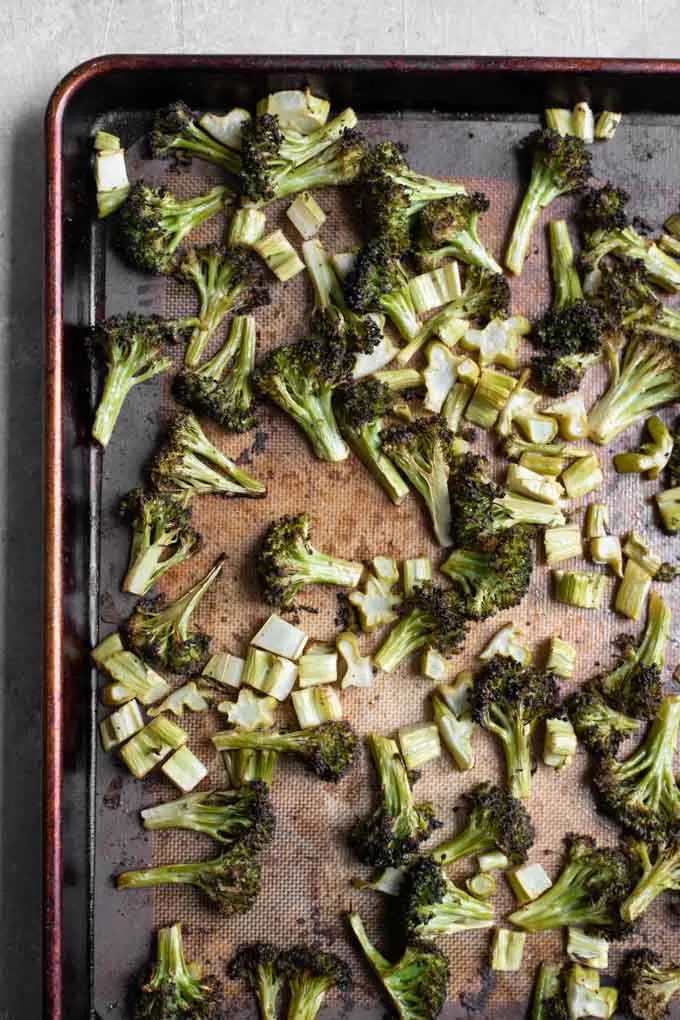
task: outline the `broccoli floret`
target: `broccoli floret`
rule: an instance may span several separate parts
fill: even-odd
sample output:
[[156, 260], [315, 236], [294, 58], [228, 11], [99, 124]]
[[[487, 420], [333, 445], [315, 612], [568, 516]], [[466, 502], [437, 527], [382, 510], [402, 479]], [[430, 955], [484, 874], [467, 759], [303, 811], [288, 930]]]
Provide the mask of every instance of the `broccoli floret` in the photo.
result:
[[140, 600], [124, 625], [121, 632], [127, 648], [144, 659], [171, 672], [189, 676], [200, 674], [208, 659], [211, 637], [190, 629], [192, 614], [210, 587], [220, 574], [226, 557], [222, 554], [208, 572], [193, 586], [172, 602], [168, 602], [164, 595]]
[[471, 695], [472, 718], [494, 734], [500, 742], [504, 753], [510, 791], [515, 796], [525, 800], [530, 795], [533, 765], [531, 748], [532, 740], [537, 724], [558, 711], [559, 691], [555, 675], [542, 669], [523, 667], [513, 659], [503, 656], [494, 656], [476, 673]]
[[639, 721], [611, 707], [604, 698], [596, 682], [590, 681], [568, 697], [566, 704], [568, 714], [578, 738], [597, 759], [606, 759], [615, 755], [624, 739], [639, 730], [640, 725]]
[[187, 964], [184, 954], [181, 926], [176, 924], [171, 927], [158, 929], [157, 938], [157, 950], [156, 959], [146, 979], [142, 984], [135, 998], [134, 1009], [134, 1020], [212, 1020], [217, 1016], [218, 996], [216, 983], [211, 979], [203, 977], [200, 967], [196, 963]]
[[191, 526], [191, 512], [182, 502], [170, 496], [158, 493], [146, 494], [142, 488], [135, 488], [121, 502], [121, 516], [131, 525], [132, 537], [128, 568], [122, 586], [124, 591], [139, 595], [145, 595], [169, 569], [183, 562], [198, 552], [202, 544], [201, 535]]
[[235, 789], [221, 790], [193, 793], [170, 802], [158, 805], [142, 812], [144, 827], [151, 831], [177, 828], [203, 833], [224, 844], [241, 842], [254, 849], [259, 849], [272, 839], [275, 828], [275, 817], [266, 783], [255, 781]]
[[530, 1020], [570, 1020], [566, 1001], [564, 983], [560, 965], [552, 963], [541, 963], [534, 987]]
[[533, 557], [529, 528], [518, 526], [501, 532], [484, 543], [483, 550], [454, 550], [440, 568], [460, 589], [464, 597], [467, 615], [474, 619], [482, 619], [518, 604], [526, 593], [531, 579], [533, 564]]
[[147, 185], [140, 181], [132, 187], [130, 194], [122, 209], [120, 223], [120, 235], [123, 252], [134, 267], [143, 271], [166, 274], [172, 273], [176, 268], [175, 254], [180, 244], [191, 231], [223, 209], [234, 195], [226, 186], [217, 186], [206, 193], [190, 199], [179, 199], [165, 187]]
[[416, 220], [415, 245], [417, 257], [425, 269], [435, 268], [444, 258], [454, 258], [471, 265], [475, 265], [494, 273], [502, 273], [501, 268], [484, 247], [478, 235], [477, 226], [480, 215], [489, 209], [489, 201], [483, 193], [475, 192], [471, 194], [463, 194], [430, 203], [421, 211]]
[[168, 431], [165, 441], [152, 459], [149, 472], [153, 486], [156, 490], [189, 497], [200, 494], [217, 493], [226, 496], [240, 496], [261, 497], [266, 494], [265, 486], [240, 468], [209, 440], [192, 414], [186, 413], [176, 416]]
[[197, 321], [185, 353], [185, 363], [192, 368], [198, 364], [206, 348], [228, 314], [236, 312], [244, 313], [269, 302], [269, 293], [264, 281], [264, 272], [260, 261], [250, 249], [244, 246], [225, 248], [217, 243], [200, 248], [190, 248], [181, 260], [177, 271], [179, 278], [194, 285], [200, 304]]
[[566, 307], [550, 309], [535, 325], [532, 335], [532, 344], [544, 353], [532, 358], [532, 373], [538, 387], [551, 396], [559, 397], [577, 389], [587, 369], [601, 360], [606, 321], [602, 313], [598, 308], [584, 300], [580, 300]]
[[136, 314], [113, 316], [96, 325], [93, 332], [93, 345], [106, 367], [106, 376], [92, 429], [93, 438], [104, 448], [108, 445], [125, 400], [133, 387], [169, 370], [172, 364], [171, 358], [162, 355], [162, 342], [170, 338], [167, 325], [156, 317], [147, 318]]
[[378, 380], [368, 378], [353, 385], [338, 390], [334, 397], [334, 409], [341, 432], [350, 447], [395, 504], [400, 505], [408, 495], [410, 490], [395, 466], [382, 449], [381, 435], [384, 428], [384, 416], [394, 411], [395, 395], [391, 388]]
[[406, 147], [397, 143], [386, 141], [373, 146], [364, 156], [355, 192], [360, 220], [367, 237], [383, 237], [393, 252], [402, 254], [411, 246], [410, 227], [412, 218], [431, 202], [465, 193], [464, 187], [457, 183], [437, 179], [411, 171], [405, 157]]
[[435, 1020], [440, 1014], [446, 1001], [449, 972], [448, 958], [429, 943], [415, 943], [407, 947], [400, 959], [394, 963], [385, 958], [370, 942], [360, 916], [354, 911], [348, 914], [348, 921], [367, 960], [387, 993], [400, 1020]]
[[240, 433], [253, 428], [256, 420], [252, 410], [253, 398], [251, 378], [255, 363], [256, 335], [254, 320], [249, 316], [236, 316], [232, 322], [228, 338], [225, 343], [210, 360], [193, 370], [186, 370], [177, 375], [173, 382], [173, 394], [179, 402], [199, 415], [210, 418], [229, 431]]
[[166, 884], [179, 885], [190, 885], [197, 888], [217, 907], [227, 916], [246, 913], [254, 904], [260, 890], [261, 868], [253, 850], [241, 843], [230, 846], [217, 858], [204, 861], [166, 865], [125, 872], [117, 876], [117, 889], [148, 888]]
[[244, 197], [253, 202], [267, 202], [313, 188], [352, 183], [358, 174], [365, 149], [364, 137], [355, 129], [356, 115], [349, 109], [308, 135], [283, 131], [276, 115], [262, 114], [244, 123], [241, 129], [241, 187]]
[[320, 584], [352, 588], [357, 586], [363, 572], [363, 564], [334, 557], [318, 551], [310, 542], [310, 519], [307, 513], [283, 516], [269, 525], [257, 553], [256, 567], [263, 589], [265, 602], [289, 611], [295, 609], [295, 601], [301, 589], [309, 585]]
[[285, 982], [282, 966], [281, 952], [273, 944], [265, 942], [258, 942], [240, 946], [228, 967], [228, 973], [231, 978], [243, 980], [256, 999], [261, 1020], [277, 1020], [279, 998]]
[[187, 105], [182, 101], [177, 101], [157, 112], [150, 136], [150, 145], [151, 153], [154, 158], [174, 156], [178, 162], [189, 162], [193, 156], [218, 166], [233, 174], [238, 174], [240, 167], [239, 154], [219, 142], [203, 129]]
[[333, 392], [351, 380], [355, 354], [345, 343], [330, 343], [322, 338], [313, 338], [282, 345], [269, 352], [256, 367], [254, 381], [258, 390], [267, 396], [292, 418], [305, 434], [315, 454], [320, 459], [336, 462], [348, 458], [349, 451], [339, 431], [332, 407]]
[[409, 340], [417, 332], [419, 324], [416, 307], [408, 286], [409, 278], [402, 265], [398, 254], [391, 250], [389, 243], [383, 236], [369, 240], [358, 252], [352, 268], [343, 282], [344, 295], [348, 306], [357, 314], [382, 313], [388, 316], [402, 338]]
[[565, 840], [566, 852], [564, 864], [553, 885], [539, 897], [515, 911], [509, 917], [510, 922], [528, 931], [538, 931], [570, 926], [575, 926], [596, 932], [601, 931], [609, 938], [621, 937], [627, 930], [620, 916], [620, 907], [635, 885], [638, 869], [633, 857], [622, 848], [598, 848], [591, 837], [568, 835]]
[[355, 314], [345, 302], [341, 285], [331, 261], [318, 238], [304, 242], [302, 248], [303, 258], [314, 289], [315, 303], [311, 319], [312, 331], [330, 343], [344, 345], [357, 354], [370, 354], [383, 338], [383, 333], [376, 316]]
[[662, 303], [652, 286], [643, 260], [613, 255], [600, 261], [596, 290], [592, 299], [602, 310], [606, 316], [611, 330], [631, 329], [648, 331], [680, 341], [680, 312]]
[[212, 740], [219, 751], [246, 749], [257, 751], [289, 752], [301, 757], [309, 769], [322, 780], [336, 782], [344, 776], [355, 762], [358, 749], [358, 742], [356, 734], [348, 722], [327, 722], [301, 731], [284, 732], [232, 730], [218, 733]]
[[680, 696], [669, 696], [663, 700], [660, 710], [640, 745], [623, 761], [608, 759], [602, 763], [595, 776], [595, 784], [602, 808], [620, 824], [644, 839], [663, 839], [680, 824], [680, 790], [673, 771], [673, 761], [680, 730]]
[[420, 938], [429, 939], [475, 929], [490, 928], [494, 923], [494, 912], [491, 906], [464, 891], [451, 882], [431, 857], [416, 859], [407, 869], [399, 894], [399, 906], [402, 912], [405, 934], [408, 941]]
[[540, 211], [561, 195], [577, 190], [585, 186], [591, 172], [591, 156], [587, 146], [581, 139], [571, 135], [561, 136], [558, 132], [548, 129], [542, 129], [531, 133], [523, 142], [523, 147], [531, 153], [532, 164], [530, 181], [515, 219], [505, 261], [507, 268], [516, 275], [521, 272], [528, 250], [532, 233]]
[[671, 999], [680, 992], [680, 967], [674, 965], [664, 966], [662, 956], [647, 948], [630, 951], [624, 959], [620, 968], [618, 982], [620, 994], [620, 1005], [625, 1014], [633, 1020], [665, 1020], [669, 1015], [668, 1005]]
[[344, 994], [350, 986], [350, 971], [346, 962], [333, 953], [313, 949], [303, 945], [296, 945], [283, 952], [281, 958], [282, 969], [288, 981], [290, 992], [290, 998], [287, 1014], [287, 1020], [315, 1020], [328, 991], [335, 986]]
[[680, 833], [680, 825], [677, 825], [667, 842], [655, 842], [647, 843], [642, 841], [631, 844], [631, 850], [636, 856], [641, 866], [642, 873], [636, 885], [622, 905], [621, 914], [625, 921], [633, 922], [645, 912], [659, 896], [666, 892], [680, 892], [680, 841], [677, 837]]
[[390, 427], [381, 432], [382, 451], [394, 462], [423, 500], [429, 514], [437, 541], [443, 546], [451, 546], [451, 512], [449, 496], [449, 477], [451, 465], [455, 462], [460, 445], [454, 434], [446, 425], [444, 419], [438, 416], [420, 418], [413, 422]]
[[433, 805], [429, 802], [415, 803], [407, 770], [397, 744], [391, 739], [373, 733], [368, 736], [369, 746], [380, 784], [379, 804], [370, 815], [355, 822], [349, 833], [348, 842], [360, 861], [376, 868], [398, 867], [416, 853], [421, 843], [441, 824], [435, 817]]
[[526, 862], [528, 851], [534, 843], [535, 831], [526, 807], [506, 790], [486, 782], [479, 784], [463, 797], [468, 809], [468, 817], [465, 827], [457, 835], [434, 849], [432, 856], [435, 861], [445, 867], [463, 858], [501, 850], [515, 865]]
[[445, 655], [457, 650], [463, 641], [467, 623], [462, 599], [456, 591], [444, 589], [432, 582], [425, 582], [415, 586], [411, 595], [405, 599], [399, 608], [400, 619], [374, 656], [374, 665], [385, 672], [392, 672], [409, 655], [428, 644]]

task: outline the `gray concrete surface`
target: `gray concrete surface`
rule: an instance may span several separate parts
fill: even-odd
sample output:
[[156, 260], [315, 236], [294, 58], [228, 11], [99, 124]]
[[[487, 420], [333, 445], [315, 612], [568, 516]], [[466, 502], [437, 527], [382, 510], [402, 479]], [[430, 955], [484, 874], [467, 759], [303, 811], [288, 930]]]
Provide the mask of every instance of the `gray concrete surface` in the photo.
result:
[[0, 381], [0, 659], [3, 665], [0, 711], [0, 1020], [33, 1020], [40, 1015], [40, 879], [41, 483], [41, 210], [43, 181], [42, 116], [51, 89], [71, 67], [97, 54], [108, 52], [216, 52], [509, 54], [655, 57], [679, 55], [680, 10], [674, 0], [497, 0], [341, 0], [119, 0], [5, 0], [0, 5]]

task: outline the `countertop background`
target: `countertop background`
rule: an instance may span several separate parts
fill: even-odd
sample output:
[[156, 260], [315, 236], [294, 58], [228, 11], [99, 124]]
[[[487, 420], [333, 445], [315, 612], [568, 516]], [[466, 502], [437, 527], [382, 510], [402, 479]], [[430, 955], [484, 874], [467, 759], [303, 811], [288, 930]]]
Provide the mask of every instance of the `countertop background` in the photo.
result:
[[469, 0], [341, 0], [248, 0], [5, 0], [0, 5], [0, 433], [0, 883], [0, 1020], [35, 1020], [40, 1014], [41, 676], [42, 605], [41, 406], [42, 369], [41, 292], [43, 173], [43, 113], [51, 91], [66, 72], [88, 58], [108, 52], [453, 54], [672, 57], [680, 55], [680, 8], [674, 0]]

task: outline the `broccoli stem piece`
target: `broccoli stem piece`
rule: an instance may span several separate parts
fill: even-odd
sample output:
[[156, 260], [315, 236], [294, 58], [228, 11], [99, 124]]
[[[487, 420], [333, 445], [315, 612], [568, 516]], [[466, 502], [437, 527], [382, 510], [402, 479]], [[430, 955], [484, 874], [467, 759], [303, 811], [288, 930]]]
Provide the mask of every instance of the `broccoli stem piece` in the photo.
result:
[[142, 811], [143, 826], [150, 831], [179, 828], [202, 833], [210, 836], [219, 843], [228, 844], [241, 840], [248, 846], [259, 848], [271, 839], [274, 830], [275, 820], [266, 784], [254, 782], [240, 788], [223, 791], [219, 790], [195, 793]]
[[564, 994], [561, 965], [552, 963], [541, 963], [537, 978], [534, 987], [530, 1020], [569, 1020]]
[[219, 751], [250, 749], [256, 751], [269, 751], [293, 753], [303, 758], [308, 766], [320, 779], [335, 782], [342, 778], [353, 764], [357, 753], [357, 736], [347, 722], [329, 722], [316, 727], [294, 732], [232, 731], [220, 732], [213, 737], [213, 743]]
[[157, 936], [157, 954], [155, 962], [146, 981], [142, 984], [135, 1002], [135, 1015], [137, 1019], [171, 1017], [180, 1020], [201, 1020], [213, 1015], [213, 1009], [216, 1002], [216, 992], [211, 981], [202, 979], [201, 968], [196, 964], [187, 964], [184, 954], [181, 930], [179, 923], [171, 927], [159, 929]]
[[574, 263], [574, 252], [566, 220], [555, 220], [548, 223], [548, 230], [551, 266], [551, 273], [555, 290], [553, 306], [558, 309], [567, 307], [582, 299], [583, 294], [579, 276]]
[[633, 922], [645, 912], [660, 895], [667, 891], [680, 891], [680, 842], [672, 838], [670, 842], [653, 845], [651, 854], [649, 845], [642, 843], [635, 844], [634, 849], [642, 866], [642, 875], [639, 881], [621, 907], [621, 915], [625, 921]]

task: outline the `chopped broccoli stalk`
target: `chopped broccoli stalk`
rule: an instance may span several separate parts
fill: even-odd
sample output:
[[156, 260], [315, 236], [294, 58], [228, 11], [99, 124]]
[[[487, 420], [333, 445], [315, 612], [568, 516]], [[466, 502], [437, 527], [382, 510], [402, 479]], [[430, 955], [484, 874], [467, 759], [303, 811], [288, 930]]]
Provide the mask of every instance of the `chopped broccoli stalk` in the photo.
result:
[[509, 920], [515, 925], [528, 931], [538, 931], [577, 925], [587, 930], [603, 930], [616, 938], [625, 928], [619, 915], [619, 908], [635, 884], [636, 868], [629, 854], [618, 848], [598, 848], [590, 837], [569, 835], [566, 840], [566, 857], [561, 871], [550, 888], [537, 899], [521, 907], [510, 915]]
[[134, 698], [100, 721], [99, 725], [102, 747], [105, 752], [110, 751], [139, 732], [144, 726], [144, 718], [140, 706]]
[[517, 370], [519, 362], [519, 346], [522, 338], [530, 332], [531, 323], [520, 315], [506, 319], [495, 318], [490, 320], [482, 330], [467, 329], [461, 338], [460, 343], [463, 348], [476, 354], [482, 367], [492, 364], [497, 364], [512, 370]]
[[449, 393], [457, 379], [459, 365], [463, 359], [454, 356], [446, 344], [439, 342], [433, 342], [428, 345], [426, 353], [427, 364], [423, 374], [426, 391], [424, 406], [426, 410], [437, 414], [441, 413]]
[[235, 211], [230, 220], [228, 229], [227, 240], [229, 247], [240, 246], [252, 247], [263, 238], [266, 227], [266, 215], [262, 210], [251, 206], [246, 206]]
[[265, 732], [227, 731], [216, 734], [213, 738], [214, 745], [220, 751], [247, 749], [258, 751], [291, 752], [301, 758], [310, 770], [322, 780], [336, 782], [344, 776], [354, 763], [357, 753], [357, 737], [348, 722], [330, 722], [315, 728], [294, 732]]
[[283, 619], [276, 614], [271, 614], [250, 641], [252, 645], [274, 654], [294, 661], [298, 660], [303, 652], [308, 639], [307, 634], [302, 629]]
[[180, 924], [176, 924], [170, 927], [159, 929], [157, 935], [157, 951], [154, 963], [135, 996], [134, 1013], [136, 1020], [170, 1017], [180, 1020], [209, 1020], [214, 1014], [218, 1001], [217, 985], [212, 979], [204, 978], [199, 964], [186, 962]]
[[92, 437], [104, 448], [108, 445], [125, 401], [133, 387], [169, 370], [172, 364], [171, 358], [162, 354], [162, 341], [168, 337], [167, 326], [159, 319], [130, 314], [123, 316], [114, 316], [96, 325], [93, 335], [94, 345], [106, 368], [105, 381], [92, 429]]
[[615, 112], [604, 110], [599, 114], [595, 123], [594, 138], [600, 140], [613, 140], [616, 130], [622, 118], [622, 114]]
[[469, 877], [466, 881], [466, 887], [471, 894], [475, 897], [482, 900], [487, 900], [494, 896], [497, 890], [497, 881], [495, 877], [492, 873], [480, 873]]
[[577, 654], [577, 649], [572, 645], [556, 636], [552, 636], [550, 640], [548, 658], [546, 664], [546, 669], [561, 677], [569, 678], [573, 675]]
[[416, 586], [433, 580], [432, 561], [426, 557], [415, 557], [404, 560], [402, 567], [403, 575], [403, 586], [404, 594], [408, 599], [412, 595]]
[[244, 123], [251, 119], [248, 111], [242, 108], [234, 107], [225, 114], [221, 115], [208, 112], [202, 115], [198, 122], [200, 127], [204, 129], [210, 136], [230, 150], [240, 151], [241, 143], [241, 129]]
[[276, 230], [265, 236], [260, 238], [253, 244], [253, 248], [264, 262], [272, 274], [281, 282], [286, 282], [304, 270], [304, 264], [282, 230]]
[[502, 532], [486, 543], [484, 552], [465, 550], [454, 550], [440, 568], [460, 590], [465, 602], [466, 614], [474, 619], [482, 619], [518, 604], [527, 592], [532, 575], [533, 557], [529, 530], [525, 527], [518, 526]]
[[416, 723], [398, 729], [399, 746], [408, 771], [417, 773], [423, 765], [441, 756], [441, 745], [437, 726], [430, 723]]
[[334, 557], [317, 550], [310, 541], [310, 519], [308, 514], [302, 513], [283, 517], [269, 525], [258, 550], [256, 564], [266, 602], [286, 610], [294, 610], [296, 597], [305, 586], [320, 584], [352, 588], [357, 586], [363, 572], [363, 564]]
[[124, 625], [123, 636], [128, 648], [145, 659], [172, 672], [190, 676], [200, 674], [208, 660], [211, 637], [191, 629], [191, 618], [202, 599], [221, 573], [226, 558], [223, 554], [200, 580], [171, 603], [163, 595], [153, 599], [144, 599], [139, 602]]
[[568, 931], [567, 954], [572, 962], [578, 963], [591, 968], [607, 970], [609, 955], [609, 944], [606, 938], [593, 936], [576, 927], [570, 927]]
[[201, 537], [191, 524], [191, 513], [181, 502], [163, 494], [146, 494], [140, 487], [128, 493], [121, 503], [121, 512], [132, 528], [132, 539], [127, 572], [122, 585], [124, 591], [139, 595], [145, 595], [168, 570], [195, 555], [201, 545]]
[[336, 639], [337, 652], [345, 663], [345, 671], [341, 685], [343, 690], [351, 687], [368, 688], [372, 687], [374, 679], [374, 670], [371, 656], [365, 656], [361, 655], [357, 636], [351, 632], [346, 631], [339, 634]]
[[331, 686], [318, 685], [310, 688], [293, 691], [291, 699], [299, 727], [303, 729], [314, 728], [324, 723], [335, 721], [340, 721], [343, 717], [343, 710], [339, 695], [335, 688]]
[[603, 1018], [607, 1020], [612, 1017], [616, 1010], [618, 998], [617, 988], [611, 987], [601, 988], [598, 971], [575, 964], [567, 972], [565, 984], [565, 993], [570, 1020], [579, 1020], [579, 1018]]
[[590, 503], [587, 507], [584, 526], [584, 533], [586, 538], [590, 539], [607, 536], [609, 527], [608, 507], [604, 504], [594, 503]]
[[429, 943], [415, 943], [406, 948], [401, 958], [395, 963], [390, 962], [370, 943], [361, 918], [356, 912], [348, 913], [348, 921], [367, 960], [387, 993], [400, 1020], [435, 1020], [440, 1014], [446, 1001], [449, 972], [448, 958]]
[[660, 517], [665, 531], [670, 534], [676, 534], [680, 529], [680, 486], [674, 488], [663, 490], [656, 494], [655, 498]]
[[301, 689], [319, 684], [333, 683], [337, 682], [338, 666], [338, 657], [336, 651], [325, 653], [305, 653], [298, 661], [298, 681]]
[[584, 552], [580, 528], [578, 524], [568, 524], [562, 526], [546, 529], [543, 536], [546, 559], [549, 566], [554, 566], [569, 559], [582, 557]]
[[275, 818], [267, 787], [264, 783], [254, 782], [237, 789], [219, 790], [196, 793], [146, 809], [141, 814], [145, 829], [150, 830], [182, 829], [206, 834], [219, 843], [228, 845], [241, 842], [254, 849], [264, 846], [272, 839], [275, 827]]
[[298, 195], [286, 211], [287, 216], [303, 239], [308, 240], [314, 237], [325, 223], [327, 217], [322, 208], [310, 193], [305, 192]]
[[580, 439], [587, 438], [588, 432], [587, 415], [583, 398], [580, 394], [574, 393], [549, 405], [546, 409], [549, 414], [557, 419], [560, 435], [566, 439]]
[[577, 746], [577, 737], [574, 729], [569, 719], [549, 718], [546, 722], [546, 729], [543, 756], [544, 763], [552, 768], [560, 769], [570, 764], [576, 752]]
[[[183, 715], [186, 708], [192, 712], [200, 712], [207, 711], [210, 706], [203, 692], [198, 689], [196, 682], [190, 681], [173, 690], [161, 703], [147, 709], [149, 716], [154, 717], [159, 715], [163, 712], [170, 712], [180, 719]], [[210, 696], [211, 692], [205, 692]]]
[[512, 463], [508, 466], [505, 484], [511, 492], [549, 504], [559, 504], [564, 494], [564, 487], [554, 479], [549, 479], [519, 464]]
[[623, 960], [619, 974], [620, 1006], [631, 1020], [666, 1020], [669, 1014], [668, 1009], [671, 1000], [680, 993], [680, 968], [676, 965], [665, 965], [660, 955], [646, 947], [629, 952]]
[[399, 905], [403, 915], [403, 923], [407, 940], [429, 939], [456, 934], [464, 931], [491, 928], [495, 922], [493, 908], [487, 903], [467, 893], [448, 879], [440, 867], [429, 856], [416, 859], [407, 869], [399, 895]]
[[313, 95], [308, 87], [303, 90], [284, 90], [273, 93], [258, 101], [255, 113], [276, 115], [283, 130], [288, 130], [304, 135], [309, 135], [326, 124], [330, 111], [330, 103], [327, 99]]
[[177, 750], [161, 763], [161, 772], [176, 786], [184, 793], [188, 794], [205, 779], [208, 773], [208, 769], [190, 749], [186, 744]]
[[197, 414], [211, 419], [229, 431], [244, 432], [254, 427], [256, 420], [252, 410], [253, 400], [251, 378], [255, 363], [256, 341], [255, 321], [251, 316], [234, 316], [226, 342], [209, 361], [194, 369], [186, 369], [176, 376], [173, 383], [173, 396], [183, 405]]
[[501, 850], [510, 861], [519, 864], [526, 860], [528, 851], [534, 842], [534, 829], [525, 806], [508, 792], [485, 781], [477, 786], [463, 798], [468, 808], [468, 817], [466, 825], [457, 835], [434, 849], [431, 855], [436, 862], [445, 867], [463, 858]]
[[[274, 725], [275, 715], [278, 706], [276, 698], [270, 696], [260, 697], [248, 688], [242, 688], [236, 701], [226, 701], [219, 703], [216, 710], [226, 715], [231, 724], [245, 730], [269, 729]], [[289, 694], [294, 682], [294, 679], [286, 685]]]
[[231, 190], [224, 186], [217, 186], [206, 193], [190, 199], [179, 199], [165, 187], [144, 185], [141, 181], [133, 186], [121, 214], [121, 242], [125, 255], [135, 268], [149, 272], [167, 274], [174, 272], [176, 265], [175, 253], [185, 238], [191, 231], [223, 209], [233, 196]]
[[554, 290], [553, 308], [562, 309], [571, 306], [584, 297], [579, 276], [575, 263], [574, 252], [566, 220], [555, 220], [548, 223], [548, 232], [551, 273]]
[[607, 579], [605, 575], [584, 571], [576, 571], [552, 570], [554, 596], [557, 601], [566, 605], [587, 609], [600, 609], [607, 586]]
[[491, 369], [484, 369], [481, 373], [473, 394], [466, 408], [465, 419], [471, 423], [485, 429], [490, 429], [495, 425], [500, 415], [507, 406], [517, 382], [515, 378], [502, 372]]
[[257, 1001], [260, 1020], [277, 1020], [279, 999], [284, 987], [285, 978], [282, 965], [281, 952], [272, 943], [258, 942], [240, 946], [228, 967], [228, 975], [233, 979], [241, 979]]
[[556, 678], [552, 673], [531, 667], [523, 667], [510, 658], [497, 656], [485, 663], [476, 675], [471, 696], [472, 717], [499, 740], [504, 753], [509, 787], [512, 794], [522, 800], [530, 796], [533, 764], [531, 750], [532, 738], [538, 723], [557, 712], [559, 693]]
[[453, 262], [411, 278], [408, 282], [408, 286], [417, 314], [427, 313], [459, 299], [462, 294], [458, 264]]
[[452, 758], [457, 768], [461, 770], [469, 770], [474, 765], [474, 754], [471, 743], [472, 737], [477, 728], [468, 711], [463, 711], [459, 714], [455, 713], [450, 706], [445, 695], [446, 688], [437, 688], [431, 695], [433, 712], [439, 731], [441, 739]]
[[534, 987], [530, 1020], [570, 1020], [564, 995], [564, 989], [560, 964], [541, 963]]
[[494, 851], [480, 854], [477, 860], [477, 864], [481, 873], [493, 872], [498, 870], [505, 871], [509, 865], [509, 861], [506, 855], [499, 851]]
[[590, 552], [591, 558], [595, 563], [609, 566], [613, 573], [619, 577], [623, 577], [623, 557], [620, 540], [618, 536], [610, 535], [595, 538], [590, 540]]
[[157, 112], [150, 136], [151, 155], [155, 158], [174, 155], [178, 161], [188, 161], [193, 157], [199, 158], [215, 165], [234, 175], [240, 171], [240, 160], [237, 152], [223, 144], [202, 127], [186, 104], [180, 100]]
[[637, 884], [621, 907], [621, 913], [624, 920], [633, 922], [647, 910], [657, 898], [665, 892], [680, 892], [680, 844], [674, 834], [667, 842], [639, 842], [632, 846], [642, 867], [642, 873]]
[[448, 664], [446, 658], [435, 649], [429, 648], [424, 649], [420, 659], [420, 674], [427, 679], [434, 681], [439, 681], [446, 678], [448, 671]]
[[391, 388], [378, 380], [368, 378], [336, 393], [335, 410], [341, 433], [352, 450], [397, 506], [410, 494], [408, 486], [392, 462], [383, 451], [381, 437], [384, 427], [384, 416], [393, 411], [395, 400], [394, 393]]
[[610, 706], [603, 697], [596, 684], [589, 682], [570, 695], [567, 701], [567, 709], [578, 738], [596, 758], [607, 759], [616, 754], [623, 740], [640, 729], [639, 721]]
[[226, 496], [238, 496], [261, 497], [266, 494], [265, 486], [239, 467], [209, 440], [194, 415], [189, 412], [176, 416], [170, 427], [164, 443], [153, 457], [149, 470], [153, 486], [156, 490], [187, 497], [207, 493], [216, 493]]
[[663, 570], [670, 565], [663, 564], [660, 556], [652, 551], [639, 534], [634, 531], [628, 534], [625, 538], [625, 543], [622, 551], [627, 558], [633, 560], [651, 576], [655, 577], [666, 570]]
[[374, 658], [374, 666], [385, 672], [392, 672], [407, 656], [429, 644], [445, 654], [457, 650], [465, 635], [466, 623], [463, 604], [457, 592], [444, 590], [431, 582], [425, 582], [415, 588], [411, 597], [405, 600], [400, 608], [401, 618], [380, 647]]
[[290, 997], [287, 1014], [287, 1020], [315, 1020], [328, 991], [336, 987], [343, 993], [348, 989], [350, 982], [350, 972], [346, 962], [333, 953], [325, 952], [302, 945], [296, 945], [281, 954], [281, 967], [287, 979], [290, 991]]
[[160, 716], [149, 723], [124, 744], [119, 753], [121, 758], [129, 770], [136, 779], [142, 779], [154, 768], [174, 751], [185, 745], [189, 737], [183, 729], [166, 717]]
[[604, 478], [597, 455], [593, 453], [574, 461], [562, 472], [561, 479], [569, 499], [578, 499], [598, 488], [603, 483]]
[[417, 257], [423, 266], [430, 268], [437, 265], [445, 258], [451, 258], [498, 273], [502, 272], [500, 266], [486, 250], [478, 235], [478, 222], [480, 215], [488, 210], [489, 202], [483, 193], [476, 192], [469, 194], [462, 194], [429, 203], [419, 213], [415, 226], [415, 248]]
[[395, 608], [401, 605], [403, 601], [402, 596], [394, 593], [387, 583], [369, 573], [364, 583], [364, 591], [352, 591], [348, 597], [350, 604], [358, 611], [362, 631], [369, 632], [398, 618]]
[[170, 694], [170, 687], [166, 680], [152, 669], [136, 655], [124, 648], [118, 632], [114, 632], [91, 652], [92, 657], [98, 669], [110, 677], [112, 682], [106, 685], [101, 692], [102, 701], [106, 706], [120, 705], [135, 699], [145, 706], [151, 705]]
[[540, 863], [526, 863], [506, 873], [507, 878], [519, 904], [523, 904], [535, 900], [551, 887], [552, 883], [549, 877]]
[[522, 960], [526, 938], [526, 933], [498, 927], [495, 931], [492, 944], [491, 961], [491, 971], [508, 972], [516, 972], [520, 970], [522, 965]]
[[[486, 662], [497, 656], [509, 657], [521, 665], [528, 665], [533, 661], [533, 656], [529, 647], [523, 643], [524, 636], [523, 631], [511, 623], [509, 623], [500, 628], [478, 655], [479, 661]], [[470, 673], [471, 681], [474, 675]]]
[[622, 579], [617, 592], [615, 604], [615, 610], [630, 619], [637, 620], [642, 611], [650, 590], [652, 577], [648, 572], [633, 559], [629, 559], [626, 564]]
[[117, 889], [148, 888], [166, 884], [195, 886], [217, 907], [227, 916], [246, 913], [254, 904], [260, 890], [260, 867], [252, 849], [243, 845], [236, 844], [224, 850], [220, 856], [211, 860], [167, 865], [126, 872], [117, 876]]

